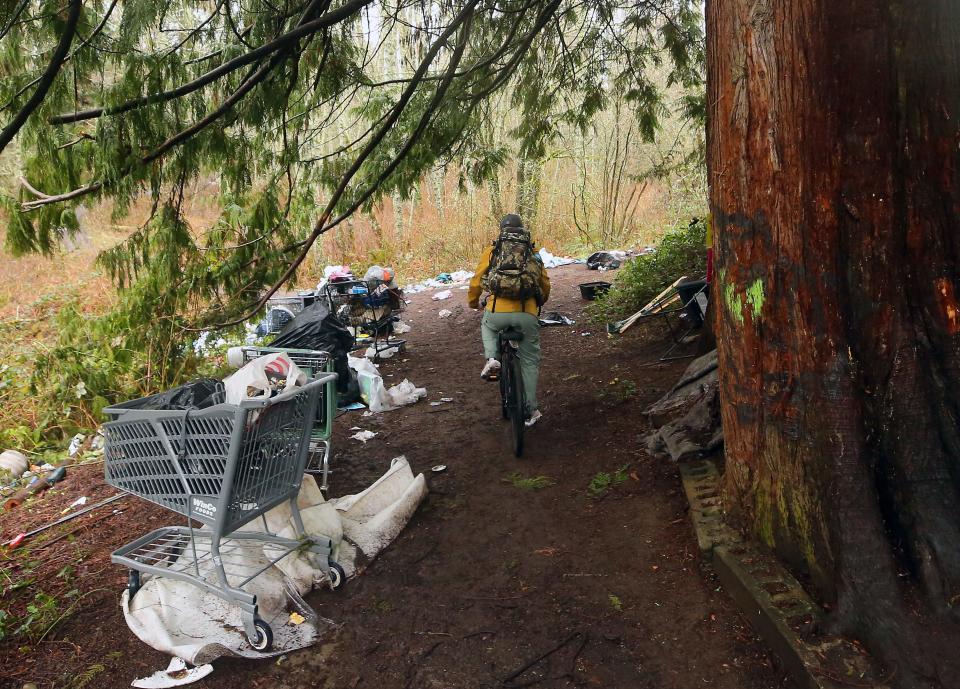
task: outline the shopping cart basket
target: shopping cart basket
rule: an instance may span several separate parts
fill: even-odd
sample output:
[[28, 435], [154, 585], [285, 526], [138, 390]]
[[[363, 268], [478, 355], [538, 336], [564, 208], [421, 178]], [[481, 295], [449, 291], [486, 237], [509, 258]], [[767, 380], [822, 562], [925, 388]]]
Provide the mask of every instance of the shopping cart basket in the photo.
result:
[[[129, 590], [132, 597], [140, 587], [140, 573], [182, 580], [239, 605], [248, 642], [259, 652], [271, 648], [272, 631], [268, 623], [259, 617], [256, 596], [243, 589], [249, 582], [294, 551], [309, 553], [335, 589], [344, 581], [344, 571], [331, 558], [332, 541], [324, 536], [307, 536], [296, 502], [308, 457], [309, 441], [321, 396], [337, 375], [330, 373], [270, 399], [218, 405], [200, 410], [137, 410], [137, 400], [104, 409], [113, 420], [105, 424], [105, 482], [187, 517], [187, 527], [167, 526], [155, 530], [113, 552], [112, 561], [130, 568]], [[265, 512], [288, 501], [298, 538], [282, 538], [269, 532]], [[258, 547], [270, 562], [253, 568], [241, 556], [252, 547]], [[260, 516], [264, 532], [237, 530]]]
[[337, 318], [354, 329], [357, 340], [356, 349], [372, 345], [375, 359], [386, 350], [394, 348], [403, 352], [407, 341], [393, 337], [394, 324], [405, 306], [401, 291], [382, 280], [371, 279], [330, 282], [324, 287], [325, 295], [331, 311]]
[[[317, 406], [316, 420], [310, 436], [310, 459], [305, 472], [320, 477], [320, 488], [325, 494], [328, 488], [329, 463], [331, 456], [331, 441], [337, 401], [336, 378], [328, 382]], [[268, 354], [284, 353], [302, 370], [310, 377], [317, 377], [333, 371], [333, 360], [327, 352], [316, 350], [247, 346], [242, 348], [244, 364]]]

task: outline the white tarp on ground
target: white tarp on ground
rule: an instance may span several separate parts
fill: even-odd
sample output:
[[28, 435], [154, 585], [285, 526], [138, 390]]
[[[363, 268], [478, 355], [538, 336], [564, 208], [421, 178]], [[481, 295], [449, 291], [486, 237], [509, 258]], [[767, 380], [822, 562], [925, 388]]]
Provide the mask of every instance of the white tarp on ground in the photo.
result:
[[[312, 645], [336, 624], [319, 616], [301, 598], [316, 585], [327, 586], [322, 573], [303, 555], [294, 553], [267, 569], [244, 588], [257, 596], [260, 617], [271, 625], [275, 638], [270, 653], [257, 653], [247, 643], [238, 607], [193, 585], [166, 578], [144, 576], [144, 583], [131, 604], [125, 591], [121, 603], [128, 626], [144, 642], [158, 650], [177, 656], [194, 665], [205, 664], [224, 654], [251, 658], [282, 654]], [[356, 575], [401, 532], [427, 493], [424, 475], [415, 476], [404, 456], [393, 459], [389, 470], [363, 492], [325, 502], [312, 477], [305, 477], [298, 501], [307, 533], [328, 535], [334, 542], [334, 559], [343, 567], [348, 579]], [[230, 553], [233, 570], [255, 571], [267, 563], [270, 546], [255, 544]], [[266, 514], [269, 528], [280, 536], [293, 537], [294, 531], [286, 502]], [[290, 623], [290, 612], [297, 612], [307, 620], [299, 624]], [[257, 520], [244, 529], [254, 531], [261, 522]], [[337, 596], [338, 592], [325, 591], [323, 595]]]

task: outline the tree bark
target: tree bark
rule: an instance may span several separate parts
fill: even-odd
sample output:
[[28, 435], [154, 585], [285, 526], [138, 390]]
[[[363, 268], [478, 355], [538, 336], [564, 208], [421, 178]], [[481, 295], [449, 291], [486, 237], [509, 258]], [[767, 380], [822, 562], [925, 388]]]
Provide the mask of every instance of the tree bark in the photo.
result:
[[[707, 0], [710, 195], [715, 228], [717, 328], [727, 465], [725, 483], [728, 508], [786, 560], [809, 573], [824, 598], [835, 603], [836, 628], [863, 638], [895, 669], [902, 686], [956, 686], [956, 654], [937, 651], [947, 637], [956, 642], [956, 626], [949, 621], [960, 605], [960, 307], [955, 296], [960, 286], [960, 40], [960, 5], [952, 0], [841, 2], [834, 0]], [[921, 585], [926, 603], [906, 614], [899, 569]], [[914, 613], [934, 619], [936, 643], [919, 643]]]

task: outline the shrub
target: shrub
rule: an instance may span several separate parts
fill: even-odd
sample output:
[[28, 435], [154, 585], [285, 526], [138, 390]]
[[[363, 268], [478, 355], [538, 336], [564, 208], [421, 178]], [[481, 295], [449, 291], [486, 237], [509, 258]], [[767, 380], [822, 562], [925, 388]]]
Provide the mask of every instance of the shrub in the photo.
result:
[[598, 323], [613, 322], [637, 311], [678, 278], [685, 275], [690, 278], [700, 277], [706, 272], [706, 222], [695, 218], [686, 226], [673, 229], [663, 236], [654, 253], [639, 256], [629, 261], [618, 271], [613, 287], [587, 308], [591, 319]]

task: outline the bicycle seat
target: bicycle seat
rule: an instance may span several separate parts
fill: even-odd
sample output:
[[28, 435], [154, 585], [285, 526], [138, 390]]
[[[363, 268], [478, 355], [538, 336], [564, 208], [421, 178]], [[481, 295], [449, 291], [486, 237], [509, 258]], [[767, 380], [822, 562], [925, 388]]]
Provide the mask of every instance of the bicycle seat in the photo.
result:
[[500, 334], [503, 339], [507, 341], [512, 341], [517, 342], [522, 340], [523, 336], [522, 332], [512, 329], [503, 330]]

